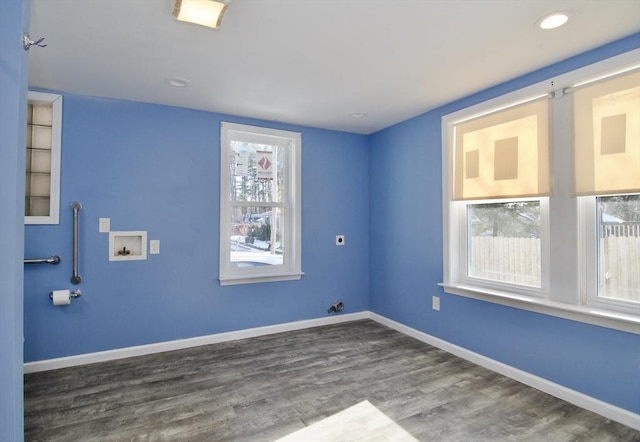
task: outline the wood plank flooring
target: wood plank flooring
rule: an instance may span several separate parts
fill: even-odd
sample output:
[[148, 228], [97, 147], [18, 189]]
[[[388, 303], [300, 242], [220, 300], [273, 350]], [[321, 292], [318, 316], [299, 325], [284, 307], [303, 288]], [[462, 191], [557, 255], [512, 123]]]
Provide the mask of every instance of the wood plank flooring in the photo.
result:
[[353, 322], [83, 366], [25, 375], [25, 441], [218, 441], [357, 441], [640, 441], [639, 432], [485, 369], [369, 320]]

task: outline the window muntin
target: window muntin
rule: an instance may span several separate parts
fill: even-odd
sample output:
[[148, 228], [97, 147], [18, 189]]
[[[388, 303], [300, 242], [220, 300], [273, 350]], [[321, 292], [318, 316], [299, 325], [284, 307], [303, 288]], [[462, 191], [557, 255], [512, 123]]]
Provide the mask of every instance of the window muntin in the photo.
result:
[[301, 275], [300, 250], [300, 134], [291, 132], [227, 123], [223, 123], [221, 137], [221, 222], [220, 245], [220, 280], [222, 285], [295, 279], [299, 279]]

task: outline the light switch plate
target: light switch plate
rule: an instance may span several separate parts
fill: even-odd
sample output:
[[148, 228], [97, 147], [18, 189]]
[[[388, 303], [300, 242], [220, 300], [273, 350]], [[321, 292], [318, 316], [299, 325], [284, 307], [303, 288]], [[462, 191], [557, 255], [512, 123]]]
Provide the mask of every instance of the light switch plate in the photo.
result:
[[99, 232], [102, 233], [106, 233], [110, 232], [110, 218], [99, 218]]
[[160, 252], [160, 241], [158, 240], [150, 240], [149, 253], [152, 254], [159, 254]]

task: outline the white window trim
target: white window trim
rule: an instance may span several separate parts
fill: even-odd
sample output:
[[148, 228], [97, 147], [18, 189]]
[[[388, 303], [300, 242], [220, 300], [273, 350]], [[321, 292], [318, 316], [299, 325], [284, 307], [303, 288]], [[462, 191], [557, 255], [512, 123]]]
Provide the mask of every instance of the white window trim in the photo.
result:
[[24, 222], [27, 225], [48, 225], [59, 224], [60, 194], [61, 142], [62, 122], [62, 96], [56, 94], [28, 91], [28, 102], [38, 102], [51, 104], [52, 108], [52, 123], [51, 160], [49, 216], [24, 216]]
[[[221, 128], [220, 220], [219, 279], [221, 286], [253, 283], [259, 283], [280, 281], [299, 280], [303, 274], [301, 268], [301, 134], [295, 132], [223, 122]], [[284, 146], [283, 140], [290, 140], [287, 176], [288, 196], [288, 201], [283, 201], [288, 210], [286, 220], [286, 233], [284, 237], [284, 247], [287, 253], [285, 264], [281, 266], [269, 266], [238, 268], [231, 267], [228, 257], [230, 246], [230, 234], [231, 205], [228, 199], [229, 192], [228, 185], [230, 178], [228, 165], [230, 160], [230, 147], [231, 137], [229, 132], [241, 132], [244, 139], [260, 143]], [[280, 203], [258, 202], [251, 205], [279, 207]], [[268, 143], [264, 142], [266, 137], [271, 139]]]
[[[519, 288], [510, 284], [484, 284], [465, 277], [466, 263], [460, 256], [460, 250], [466, 248], [464, 232], [459, 221], [465, 206], [453, 201], [452, 146], [454, 124], [550, 93], [554, 96], [554, 106], [572, 106], [569, 99], [562, 99], [565, 90], [586, 79], [596, 78], [608, 72], [626, 69], [639, 63], [640, 49], [631, 51], [455, 112], [442, 118], [443, 223], [443, 287], [445, 292], [558, 317], [629, 332], [640, 334], [640, 311], [627, 303], [608, 300], [594, 299], [593, 290], [597, 290], [595, 279], [595, 244], [587, 246], [588, 229], [594, 233], [593, 221], [586, 222], [587, 217], [595, 221], [595, 197], [571, 197], [568, 190], [572, 188], [573, 173], [553, 173], [554, 170], [572, 171], [572, 150], [553, 148], [558, 145], [572, 146], [572, 131], [552, 124], [551, 129], [552, 196], [548, 198], [548, 224], [542, 223], [542, 236], [547, 238], [547, 246], [541, 243], [543, 266], [548, 266], [547, 279], [543, 268], [542, 289], [538, 291]], [[566, 237], [567, 228], [556, 229], [557, 225], [572, 226], [576, 234]], [[541, 220], [545, 219], [541, 201]], [[570, 121], [566, 127], [573, 127]]]

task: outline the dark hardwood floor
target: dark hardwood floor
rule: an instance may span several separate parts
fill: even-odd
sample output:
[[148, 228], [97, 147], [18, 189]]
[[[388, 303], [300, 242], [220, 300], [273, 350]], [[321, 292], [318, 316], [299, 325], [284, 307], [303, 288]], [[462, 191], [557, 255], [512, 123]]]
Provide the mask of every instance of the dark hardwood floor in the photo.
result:
[[271, 441], [283, 438], [287, 441], [400, 441], [623, 441], [640, 440], [639, 432], [514, 381], [371, 321], [365, 320], [120, 360], [25, 375], [25, 441]]

